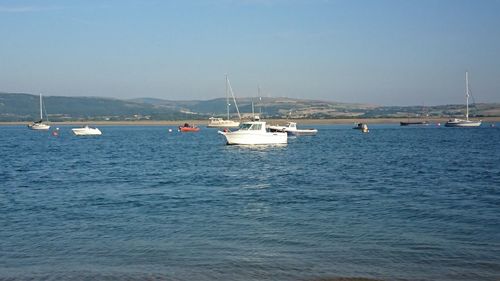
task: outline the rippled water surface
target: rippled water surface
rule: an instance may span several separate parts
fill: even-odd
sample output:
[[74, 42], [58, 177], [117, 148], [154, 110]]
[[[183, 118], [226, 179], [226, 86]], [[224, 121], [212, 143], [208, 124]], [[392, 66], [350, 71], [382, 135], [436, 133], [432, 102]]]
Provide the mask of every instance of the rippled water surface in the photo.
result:
[[124, 127], [102, 126], [103, 136], [80, 138], [70, 135], [70, 127], [61, 127], [60, 137], [52, 137], [49, 133], [31, 131], [22, 126], [0, 126], [0, 279], [65, 280], [311, 280], [339, 277], [362, 277], [389, 280], [500, 280], [500, 129], [487, 127], [471, 129], [424, 127], [403, 128], [393, 125], [372, 126], [369, 135], [341, 125], [335, 126], [318, 126], [318, 136], [289, 139], [288, 146], [252, 147], [226, 146], [216, 130], [203, 128], [199, 133], [168, 132], [168, 127]]

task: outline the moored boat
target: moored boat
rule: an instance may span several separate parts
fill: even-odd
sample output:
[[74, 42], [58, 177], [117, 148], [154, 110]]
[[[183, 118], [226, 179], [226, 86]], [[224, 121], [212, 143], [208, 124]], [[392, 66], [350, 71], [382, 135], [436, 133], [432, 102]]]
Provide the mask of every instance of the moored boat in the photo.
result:
[[222, 118], [211, 117], [210, 119], [209, 117], [209, 122], [207, 126], [209, 128], [235, 128], [239, 127], [240, 123], [240, 122], [235, 121], [231, 120], [225, 120]]
[[40, 120], [32, 122], [32, 123], [27, 125], [29, 129], [36, 130], [43, 130], [45, 131], [50, 129], [50, 125], [43, 123], [43, 111], [42, 94], [40, 94], [39, 104], [40, 108], [39, 107], [40, 115]]
[[93, 136], [102, 135], [102, 132], [97, 128], [92, 128], [87, 125], [81, 128], [73, 128], [72, 131], [76, 136]]
[[429, 125], [429, 122], [425, 121], [415, 121], [413, 122], [410, 121], [406, 122], [400, 122], [400, 126], [404, 126], [417, 125]]
[[213, 117], [209, 118], [209, 122], [207, 126], [209, 128], [235, 128], [239, 127], [240, 123], [241, 122], [237, 121], [230, 120], [230, 111], [229, 92], [230, 92], [239, 118], [241, 121], [241, 115], [239, 111], [238, 106], [236, 102], [235, 96], [230, 83], [229, 82], [227, 75], [225, 77], [226, 85], [225, 89], [226, 97], [226, 99], [227, 121], [222, 118], [217, 117]]
[[297, 127], [297, 123], [293, 122], [289, 122], [284, 126], [270, 126], [268, 127], [271, 132], [285, 132], [290, 136], [313, 136], [317, 134], [318, 130], [309, 128], [307, 129], [298, 129]]
[[466, 87], [466, 116], [465, 114], [466, 119], [465, 120], [456, 118], [452, 119], [445, 123], [445, 127], [480, 127], [482, 122], [480, 119], [479, 121], [469, 120], [469, 98], [470, 96], [469, 87], [468, 72], [465, 73]]
[[36, 130], [43, 130], [45, 131], [50, 129], [50, 125], [43, 123], [43, 121], [41, 120], [37, 121], [35, 121], [32, 123], [27, 125], [29, 129]]
[[362, 131], [364, 133], [368, 133], [369, 131], [368, 127], [366, 123], [357, 123], [353, 128], [353, 129], [357, 129]]
[[271, 132], [267, 131], [266, 126], [266, 122], [262, 121], [251, 121], [242, 123], [237, 131], [218, 131], [218, 133], [223, 135], [226, 139], [228, 145], [254, 145], [277, 144], [287, 144], [287, 133], [283, 132]]
[[357, 123], [353, 128], [353, 129], [357, 129], [362, 130], [364, 126], [368, 126], [364, 123]]
[[466, 119], [466, 120], [455, 118], [453, 119], [451, 119], [445, 123], [445, 127], [477, 127], [481, 126], [482, 121], [475, 121]]
[[187, 123], [186, 122], [183, 126], [179, 126], [178, 128], [180, 132], [198, 132], [200, 130], [199, 127], [193, 126], [195, 125], [190, 125]]

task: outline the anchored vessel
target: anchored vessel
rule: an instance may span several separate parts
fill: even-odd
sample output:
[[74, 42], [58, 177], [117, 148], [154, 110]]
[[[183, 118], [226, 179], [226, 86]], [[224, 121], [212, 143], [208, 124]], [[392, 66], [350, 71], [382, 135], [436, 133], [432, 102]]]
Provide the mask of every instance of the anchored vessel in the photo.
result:
[[368, 133], [369, 131], [367, 124], [363, 123], [358, 123], [352, 128], [355, 129], [360, 130], [364, 133]]
[[401, 122], [400, 123], [401, 126], [420, 125], [429, 125], [429, 122], [427, 121], [410, 121], [404, 122], [405, 121]]
[[477, 121], [469, 120], [469, 100], [470, 94], [468, 76], [468, 72], [465, 73], [466, 89], [466, 118], [465, 120], [456, 118], [452, 119], [445, 123], [446, 128], [447, 127], [477, 127], [481, 126], [481, 120]]
[[190, 124], [186, 123], [182, 126], [178, 126], [180, 127], [178, 128], [180, 132], [198, 132], [200, 129], [197, 127], [193, 125], [188, 125]]
[[285, 132], [289, 135], [294, 136], [313, 136], [317, 134], [318, 130], [316, 129], [298, 129], [297, 127], [297, 123], [293, 122], [289, 122], [284, 126], [270, 126], [268, 127], [270, 131], [275, 132]]
[[42, 94], [40, 94], [40, 98], [39, 102], [40, 108], [40, 119], [39, 121], [35, 121], [32, 123], [27, 125], [28, 127], [29, 128], [33, 130], [49, 130], [50, 126], [50, 125], [43, 123], [43, 119], [42, 100]]
[[270, 132], [266, 130], [266, 122], [262, 121], [243, 122], [240, 127], [237, 131], [218, 131], [218, 133], [223, 135], [226, 139], [228, 145], [250, 145], [273, 144], [287, 144], [287, 133], [283, 132]]
[[97, 128], [92, 128], [87, 125], [81, 128], [73, 128], [72, 131], [76, 136], [95, 136], [100, 135], [103, 133]]
[[232, 88], [229, 82], [227, 75], [226, 76], [226, 102], [227, 116], [227, 120], [222, 119], [224, 118], [213, 117], [209, 118], [209, 123], [206, 127], [213, 128], [235, 128], [239, 127], [240, 123], [241, 122], [230, 120], [230, 111], [229, 92], [230, 92], [233, 99], [234, 104], [238, 114], [239, 119], [241, 120], [241, 117]]

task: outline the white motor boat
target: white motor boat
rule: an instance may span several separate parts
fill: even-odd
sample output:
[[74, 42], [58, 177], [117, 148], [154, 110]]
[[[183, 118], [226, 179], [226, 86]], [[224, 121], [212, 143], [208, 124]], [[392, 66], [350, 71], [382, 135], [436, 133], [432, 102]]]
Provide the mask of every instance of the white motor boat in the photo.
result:
[[102, 135], [102, 132], [97, 128], [92, 128], [86, 125], [85, 127], [81, 128], [73, 128], [72, 131], [76, 136], [93, 136]]
[[284, 126], [270, 126], [268, 127], [270, 131], [275, 132], [285, 132], [289, 135], [294, 136], [313, 136], [317, 134], [318, 130], [316, 129], [298, 129], [297, 127], [297, 123], [293, 122], [289, 122]]
[[477, 121], [469, 120], [469, 99], [470, 95], [469, 88], [468, 76], [468, 72], [467, 71], [465, 76], [466, 84], [466, 118], [465, 120], [456, 118], [452, 119], [445, 123], [446, 128], [447, 127], [480, 127], [482, 122], [481, 120]]
[[268, 132], [266, 129], [266, 122], [260, 121], [252, 121], [250, 122], [243, 122], [240, 126], [238, 130], [233, 132], [229, 131], [219, 131], [220, 134], [224, 135], [229, 145], [252, 145], [275, 144], [287, 144], [287, 133], [283, 132]]
[[36, 130], [48, 130], [50, 129], [50, 125], [43, 123], [43, 112], [42, 107], [43, 109], [42, 102], [42, 94], [40, 94], [40, 98], [39, 102], [40, 108], [40, 119], [39, 121], [35, 121], [32, 123], [27, 125], [29, 129]]

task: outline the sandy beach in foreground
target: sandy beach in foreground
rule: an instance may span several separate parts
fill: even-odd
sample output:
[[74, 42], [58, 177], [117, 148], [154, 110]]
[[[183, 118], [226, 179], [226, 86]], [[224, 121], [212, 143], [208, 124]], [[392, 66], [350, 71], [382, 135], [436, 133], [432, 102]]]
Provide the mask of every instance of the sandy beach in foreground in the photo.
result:
[[[408, 121], [408, 118], [369, 118], [365, 119], [361, 118], [353, 118], [351, 119], [264, 119], [269, 124], [284, 124], [290, 121], [298, 123], [298, 126], [303, 125], [323, 125], [344, 124], [348, 125], [357, 123], [378, 124], [399, 124], [399, 122], [404, 122]], [[53, 125], [88, 125], [121, 126], [178, 126], [185, 123], [193, 124], [199, 126], [205, 126], [208, 124], [208, 120], [188, 120], [166, 121], [161, 121], [141, 120], [139, 121], [82, 121], [60, 122], [47, 122]], [[485, 117], [480, 119], [485, 123], [489, 123], [500, 122], [500, 117]], [[438, 124], [436, 123], [444, 124], [449, 118], [437, 118], [435, 119], [427, 119], [432, 124]], [[25, 125], [31, 122], [0, 122], [0, 125]], [[418, 121], [418, 119], [410, 119], [410, 121]], [[475, 120], [479, 118], [474, 118]]]

